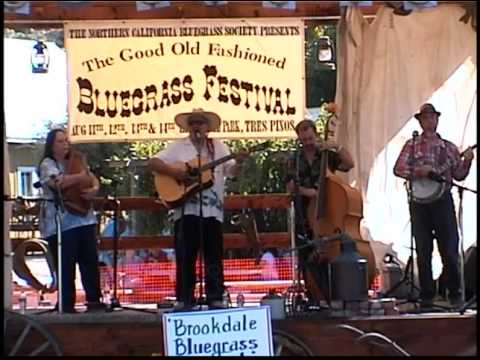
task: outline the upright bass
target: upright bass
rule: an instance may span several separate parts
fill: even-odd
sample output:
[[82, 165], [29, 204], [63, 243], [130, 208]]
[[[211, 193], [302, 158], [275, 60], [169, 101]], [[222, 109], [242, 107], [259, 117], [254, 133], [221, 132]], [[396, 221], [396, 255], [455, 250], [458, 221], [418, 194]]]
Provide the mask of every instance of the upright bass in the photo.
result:
[[[368, 261], [368, 286], [372, 283], [376, 273], [375, 258], [369, 241], [363, 239], [360, 233], [360, 222], [363, 216], [362, 199], [360, 191], [344, 183], [342, 179], [328, 169], [329, 150], [325, 149], [321, 159], [321, 168], [318, 183], [317, 197], [309, 202], [307, 209], [307, 221], [313, 231], [315, 239], [344, 232], [348, 234], [354, 241], [359, 255]], [[323, 250], [315, 259], [319, 262], [330, 262], [340, 254], [340, 240], [334, 240], [319, 246]], [[314, 280], [313, 276], [307, 272], [305, 281], [307, 287], [318, 300], [326, 298]], [[330, 135], [334, 134], [332, 121], [335, 120], [335, 115], [328, 120], [324, 140], [327, 141]]]

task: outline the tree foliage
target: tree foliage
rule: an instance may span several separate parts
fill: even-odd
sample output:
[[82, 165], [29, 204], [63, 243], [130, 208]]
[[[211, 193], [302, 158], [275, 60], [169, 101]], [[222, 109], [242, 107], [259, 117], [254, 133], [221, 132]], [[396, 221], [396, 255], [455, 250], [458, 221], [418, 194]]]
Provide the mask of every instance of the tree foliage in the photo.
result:
[[[166, 146], [165, 141], [147, 141], [149, 142], [77, 144], [76, 148], [87, 155], [91, 167], [101, 181], [100, 196], [155, 196], [153, 176], [147, 169], [144, 162]], [[286, 161], [290, 153], [295, 149], [296, 143], [294, 139], [272, 141], [270, 147], [265, 151], [254, 153], [248, 158], [244, 171], [240, 177], [226, 180], [226, 194], [252, 194], [285, 193]], [[306, 108], [320, 107], [320, 113], [315, 121], [321, 137], [323, 134], [328, 113], [325, 109], [325, 104], [334, 100], [336, 71], [318, 64], [317, 57], [318, 37], [328, 35], [335, 46], [336, 38], [335, 25], [316, 24], [307, 25], [305, 36]], [[129, 216], [135, 226], [134, 232], [138, 234], [155, 234], [164, 233], [171, 230], [171, 225], [168, 221], [167, 213], [161, 212], [137, 211]], [[259, 231], [286, 231], [286, 211], [267, 209], [254, 212]], [[28, 29], [21, 32], [6, 29], [5, 37], [39, 39], [38, 30]], [[225, 142], [233, 152], [259, 144], [258, 140], [234, 140]], [[59, 29], [42, 31], [43, 40], [57, 41]], [[232, 213], [227, 211], [225, 215], [224, 231], [240, 231], [230, 223]]]

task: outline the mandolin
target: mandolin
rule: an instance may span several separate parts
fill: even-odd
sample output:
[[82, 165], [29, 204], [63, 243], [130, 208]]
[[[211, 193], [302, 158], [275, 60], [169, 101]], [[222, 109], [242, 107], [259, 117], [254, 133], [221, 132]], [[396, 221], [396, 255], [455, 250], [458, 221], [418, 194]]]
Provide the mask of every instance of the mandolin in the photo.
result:
[[[198, 164], [198, 159], [195, 158], [187, 162], [178, 162], [170, 163], [169, 165], [178, 169], [186, 170], [193, 175], [183, 182], [164, 174], [155, 174], [154, 177], [155, 188], [158, 194], [159, 198], [167, 208], [174, 208], [182, 205], [187, 200], [197, 193], [204, 189], [211, 187], [213, 184], [213, 169], [217, 166], [229, 160], [234, 158], [237, 154], [231, 154], [207, 163], [207, 158], [201, 158], [201, 163], [205, 163], [199, 169]], [[264, 142], [247, 149], [249, 153], [266, 149], [269, 145], [270, 141]]]
[[[65, 188], [62, 192], [63, 200], [65, 208], [72, 213], [81, 216], [86, 216], [92, 206], [92, 201], [86, 199], [81, 196], [82, 190], [93, 186], [93, 180], [89, 178], [76, 185]], [[67, 165], [65, 171], [66, 174], [75, 174], [89, 169], [88, 168], [85, 155], [77, 151], [71, 150], [69, 156]]]

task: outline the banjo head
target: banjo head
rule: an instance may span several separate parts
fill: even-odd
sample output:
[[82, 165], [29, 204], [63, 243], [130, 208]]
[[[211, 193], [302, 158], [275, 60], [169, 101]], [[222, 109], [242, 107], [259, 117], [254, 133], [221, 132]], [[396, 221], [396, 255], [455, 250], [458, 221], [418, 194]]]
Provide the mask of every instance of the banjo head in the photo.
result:
[[412, 181], [412, 198], [414, 202], [425, 204], [430, 203], [434, 201], [439, 199], [442, 195], [446, 188], [445, 183], [440, 183], [427, 178], [420, 178]]

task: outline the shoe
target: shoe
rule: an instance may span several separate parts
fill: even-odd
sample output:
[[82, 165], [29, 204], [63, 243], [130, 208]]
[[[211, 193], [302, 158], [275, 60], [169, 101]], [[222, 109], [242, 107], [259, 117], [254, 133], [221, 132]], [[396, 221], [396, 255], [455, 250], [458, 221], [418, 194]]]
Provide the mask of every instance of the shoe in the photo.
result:
[[433, 308], [434, 305], [433, 300], [434, 299], [421, 299], [420, 302], [420, 308], [422, 309]]
[[183, 301], [179, 301], [177, 302], [176, 302], [173, 308], [173, 312], [187, 312], [192, 310], [193, 309], [193, 305], [189, 303], [181, 302]]
[[106, 311], [106, 306], [104, 303], [100, 302], [87, 302], [86, 305], [87, 309], [86, 312], [102, 312]]
[[[67, 313], [74, 314], [79, 312], [72, 306], [63, 306], [62, 313]], [[58, 304], [56, 304], [53, 310], [57, 312], [58, 312]]]
[[209, 310], [220, 309], [227, 309], [228, 307], [228, 305], [219, 300], [213, 300], [215, 301], [211, 301], [208, 305]]
[[455, 308], [459, 308], [464, 305], [462, 298], [460, 297], [450, 298], [449, 300], [451, 307]]

